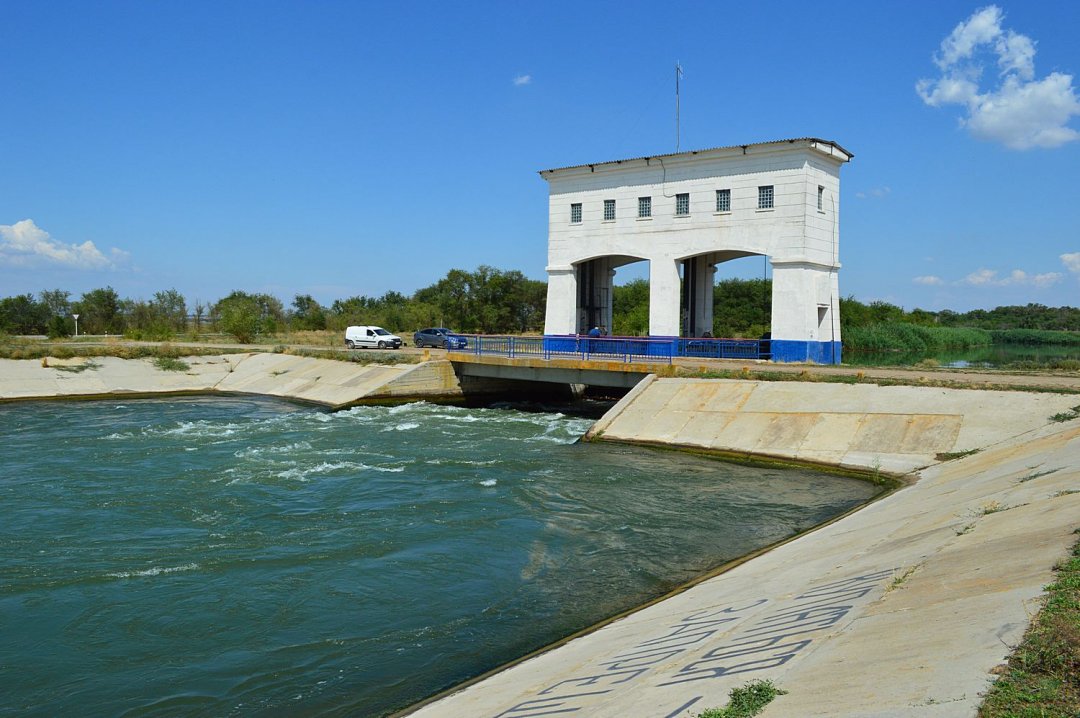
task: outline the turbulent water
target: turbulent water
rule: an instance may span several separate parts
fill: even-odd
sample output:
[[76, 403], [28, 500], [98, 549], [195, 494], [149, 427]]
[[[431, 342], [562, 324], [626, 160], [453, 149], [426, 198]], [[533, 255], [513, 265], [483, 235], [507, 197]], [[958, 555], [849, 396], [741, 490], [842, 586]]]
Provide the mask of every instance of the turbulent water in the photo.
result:
[[744, 468], [671, 452], [574, 443], [591, 421], [504, 409], [461, 409], [421, 403], [329, 413], [269, 400], [219, 399], [2, 405], [0, 418], [0, 715], [382, 715], [663, 592], [717, 564], [799, 531], [868, 498], [873, 489], [866, 483], [805, 472]]

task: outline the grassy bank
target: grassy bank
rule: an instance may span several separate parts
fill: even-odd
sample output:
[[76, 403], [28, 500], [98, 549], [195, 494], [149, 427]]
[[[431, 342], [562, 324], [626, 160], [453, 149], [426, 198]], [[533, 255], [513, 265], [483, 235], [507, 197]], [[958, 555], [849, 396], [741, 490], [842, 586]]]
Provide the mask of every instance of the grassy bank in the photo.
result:
[[991, 330], [990, 333], [994, 344], [1045, 345], [1070, 346], [1080, 346], [1080, 332], [1058, 331], [1027, 329], [1011, 329], [1007, 330]]
[[153, 345], [118, 342], [101, 345], [85, 345], [39, 341], [18, 341], [14, 342], [0, 342], [0, 359], [28, 360], [50, 358], [62, 359], [79, 358], [112, 357], [127, 359], [138, 359], [149, 358], [158, 361], [178, 360], [183, 357], [268, 352], [362, 364], [415, 364], [422, 362], [422, 357], [394, 352], [319, 350], [287, 347], [280, 344], [274, 346], [264, 345], [241, 348], [176, 346], [168, 343]]
[[1070, 558], [1058, 566], [1057, 580], [1047, 587], [1047, 602], [1009, 659], [1007, 670], [991, 688], [979, 713], [979, 718], [1074, 718], [1080, 715], [1080, 541], [1073, 548]]
[[865, 326], [845, 327], [843, 331], [844, 350], [871, 352], [887, 352], [924, 353], [954, 349], [964, 349], [993, 343], [992, 332], [980, 329], [926, 326], [907, 323], [879, 323]]
[[126, 359], [155, 358], [176, 358], [188, 356], [219, 355], [224, 354], [247, 353], [251, 350], [243, 349], [229, 349], [217, 347], [177, 347], [169, 344], [149, 345], [119, 343], [102, 345], [81, 345], [58, 344], [46, 342], [18, 342], [14, 343], [0, 343], [0, 359], [41, 359], [47, 357], [61, 359], [81, 357], [114, 357]]

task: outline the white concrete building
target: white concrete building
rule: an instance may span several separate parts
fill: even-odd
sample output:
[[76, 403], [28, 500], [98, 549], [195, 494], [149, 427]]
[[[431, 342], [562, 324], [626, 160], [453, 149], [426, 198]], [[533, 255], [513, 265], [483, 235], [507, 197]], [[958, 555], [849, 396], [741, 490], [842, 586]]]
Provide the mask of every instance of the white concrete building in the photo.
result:
[[583, 334], [596, 325], [611, 327], [613, 277], [620, 266], [643, 260], [650, 262], [650, 336], [701, 336], [713, 327], [713, 276], [717, 264], [740, 257], [763, 254], [770, 259], [773, 281], [771, 333], [773, 360], [836, 363], [840, 361], [839, 290], [839, 171], [854, 156], [834, 142], [810, 137], [573, 166], [539, 172], [549, 184], [548, 294], [545, 335]]

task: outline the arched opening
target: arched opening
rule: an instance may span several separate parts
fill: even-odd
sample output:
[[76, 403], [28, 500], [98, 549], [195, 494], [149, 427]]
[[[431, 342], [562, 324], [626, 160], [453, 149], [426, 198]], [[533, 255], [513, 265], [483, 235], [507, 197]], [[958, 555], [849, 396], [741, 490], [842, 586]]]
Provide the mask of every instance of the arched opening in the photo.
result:
[[[622, 255], [597, 257], [574, 264], [577, 294], [575, 317], [576, 334], [586, 334], [595, 327], [604, 335], [640, 335], [648, 333], [648, 280], [635, 279], [639, 271], [632, 271], [625, 277], [622, 287], [616, 284], [621, 268], [645, 262], [643, 266], [648, 267], [648, 262], [637, 257]], [[644, 286], [644, 326], [641, 326], [641, 307], [626, 307], [625, 297], [639, 294], [642, 282]], [[622, 290], [628, 283], [630, 288]], [[623, 306], [619, 306], [621, 296]]]
[[725, 337], [730, 338], [757, 338], [769, 331], [771, 304], [771, 287], [767, 279], [768, 258], [762, 255], [744, 251], [723, 250], [694, 255], [680, 260], [680, 336], [687, 338]]

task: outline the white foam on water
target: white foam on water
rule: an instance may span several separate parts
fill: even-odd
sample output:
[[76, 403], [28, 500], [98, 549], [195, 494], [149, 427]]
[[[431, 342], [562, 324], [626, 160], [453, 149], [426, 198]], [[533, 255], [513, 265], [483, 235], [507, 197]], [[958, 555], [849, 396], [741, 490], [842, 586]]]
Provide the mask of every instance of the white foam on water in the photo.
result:
[[173, 567], [153, 567], [148, 569], [137, 571], [128, 571], [116, 572], [107, 574], [109, 577], [120, 578], [151, 577], [166, 574], [189, 571], [198, 569], [199, 565], [195, 563], [191, 563]]
[[497, 483], [497, 479], [484, 479], [479, 482], [480, 485], [486, 487], [494, 487]]
[[250, 447], [233, 452], [236, 458], [250, 458], [257, 457], [263, 454], [288, 454], [300, 451], [310, 450], [312, 447], [310, 443], [306, 441], [300, 441], [289, 444], [277, 446], [255, 447]]
[[403, 422], [398, 424], [386, 427], [382, 429], [383, 432], [396, 431], [409, 431], [420, 427], [419, 422]]
[[273, 474], [277, 477], [289, 480], [295, 480], [304, 482], [308, 481], [310, 476], [330, 473], [343, 470], [360, 471], [370, 470], [396, 473], [403, 471], [404, 467], [378, 467], [356, 462], [322, 462], [314, 466], [306, 467], [295, 467]]

